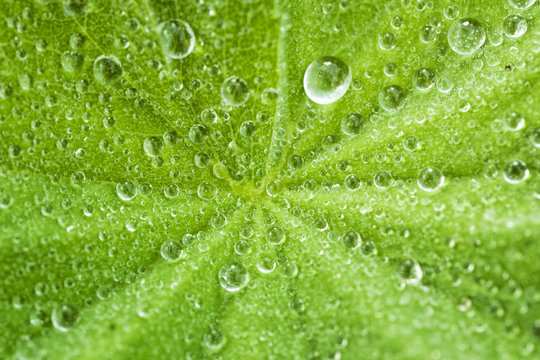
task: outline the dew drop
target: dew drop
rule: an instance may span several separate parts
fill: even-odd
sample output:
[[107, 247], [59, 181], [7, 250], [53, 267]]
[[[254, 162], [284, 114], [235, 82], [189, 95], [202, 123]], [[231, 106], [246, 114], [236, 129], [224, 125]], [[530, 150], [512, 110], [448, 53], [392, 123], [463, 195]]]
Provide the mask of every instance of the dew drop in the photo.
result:
[[342, 121], [341, 128], [344, 134], [349, 135], [355, 135], [359, 133], [363, 128], [365, 121], [362, 115], [356, 113], [352, 113], [345, 116]]
[[79, 313], [76, 308], [68, 304], [63, 304], [58, 307], [54, 308], [51, 315], [51, 321], [54, 327], [58, 330], [62, 332], [66, 332], [77, 322]]
[[259, 259], [259, 260], [257, 264], [257, 267], [260, 272], [265, 273], [270, 273], [274, 271], [276, 267], [276, 263], [274, 259], [272, 257], [268, 256], [264, 256]]
[[116, 190], [117, 194], [120, 198], [121, 199], [125, 201], [129, 201], [133, 199], [137, 194], [137, 187], [134, 182], [127, 180], [129, 181], [127, 181], [123, 183], [118, 183], [116, 186]]
[[515, 38], [520, 37], [525, 34], [528, 28], [527, 21], [519, 15], [511, 15], [506, 18], [503, 23], [503, 30], [504, 34], [508, 37]]
[[382, 108], [388, 111], [394, 111], [400, 109], [404, 106], [406, 99], [406, 94], [404, 90], [400, 86], [396, 85], [385, 86], [380, 92], [379, 95], [379, 102]]
[[359, 177], [358, 176], [354, 174], [349, 174], [345, 179], [344, 184], [347, 189], [351, 191], [355, 191], [359, 189], [361, 185], [361, 181]]
[[539, 148], [540, 148], [540, 127], [538, 127], [534, 129], [530, 137], [532, 143], [534, 147]]
[[413, 73], [413, 83], [416, 88], [423, 91], [428, 90], [432, 88], [435, 82], [435, 72], [430, 69], [419, 69]]
[[216, 351], [222, 348], [226, 341], [226, 339], [222, 332], [214, 328], [211, 328], [210, 330], [205, 333], [203, 340], [204, 345], [209, 349], [213, 351]]
[[194, 159], [195, 165], [200, 168], [205, 168], [209, 165], [210, 161], [210, 159], [209, 155], [205, 152], [199, 152], [195, 155]]
[[269, 243], [276, 246], [281, 244], [286, 240], [286, 236], [284, 231], [281, 228], [274, 226], [268, 229], [266, 233], [266, 238]]
[[158, 25], [158, 29], [160, 36], [160, 41], [162, 45], [163, 51], [166, 55], [174, 59], [183, 59], [192, 53], [195, 45], [195, 35], [190, 25], [182, 20], [174, 19], [162, 23]]
[[512, 112], [506, 117], [505, 121], [507, 129], [511, 131], [518, 131], [524, 128], [525, 124], [525, 120], [523, 116], [520, 114], [516, 112]]
[[161, 153], [163, 149], [163, 142], [159, 137], [152, 136], [145, 138], [145, 139], [143, 143], [143, 147], [146, 154], [151, 157], [155, 157], [161, 154]]
[[526, 9], [533, 5], [534, 4], [536, 0], [509, 0], [510, 5], [517, 9]]
[[425, 191], [430, 192], [434, 191], [440, 188], [444, 183], [445, 177], [439, 169], [432, 167], [428, 167], [419, 171], [417, 179], [417, 183], [420, 188]]
[[530, 173], [528, 167], [523, 161], [519, 160], [511, 160], [506, 166], [503, 171], [503, 176], [506, 182], [513, 184], [518, 184], [524, 181], [528, 178]]
[[422, 279], [423, 273], [421, 268], [417, 261], [410, 259], [406, 259], [402, 261], [398, 264], [397, 274], [405, 283], [413, 285], [418, 285]]
[[83, 58], [79, 54], [68, 51], [67, 51], [62, 54], [61, 59], [61, 63], [62, 67], [67, 73], [71, 73], [72, 74], [77, 72], [81, 70], [83, 63]]
[[378, 39], [378, 43], [380, 48], [383, 50], [387, 51], [391, 50], [395, 48], [397, 44], [397, 40], [396, 36], [392, 33], [390, 32], [386, 32], [388, 33], [381, 34]]
[[170, 199], [176, 198], [179, 194], [180, 190], [177, 184], [169, 184], [165, 186], [163, 190], [165, 197], [169, 198]]
[[246, 268], [242, 265], [238, 263], [230, 263], [222, 267], [219, 272], [219, 281], [221, 286], [226, 290], [230, 292], [235, 292], [240, 290], [248, 284], [249, 280], [249, 274]]
[[352, 80], [352, 74], [348, 65], [340, 59], [330, 56], [324, 56], [312, 62], [308, 67], [305, 72], [303, 83], [306, 94], [313, 102], [320, 104], [329, 104], [338, 100], [347, 92]]
[[205, 181], [200, 183], [197, 190], [197, 193], [200, 198], [204, 200], [211, 200], [216, 197], [218, 190], [217, 186], [214, 183]]
[[63, 0], [62, 2], [62, 6], [66, 15], [71, 16], [75, 16], [80, 15], [85, 11], [86, 7], [87, 0]]
[[486, 37], [484, 27], [477, 20], [469, 18], [463, 18], [454, 22], [449, 28], [447, 36], [449, 44], [453, 51], [461, 55], [470, 55], [480, 48], [484, 43]]
[[165, 260], [170, 261], [172, 262], [177, 260], [182, 256], [183, 252], [182, 246], [181, 246], [180, 242], [173, 240], [167, 240], [162, 244], [161, 249], [161, 255]]
[[283, 186], [280, 180], [275, 180], [268, 182], [266, 186], [266, 191], [269, 196], [274, 197], [280, 195], [283, 191]]
[[231, 76], [224, 81], [221, 88], [221, 95], [226, 104], [233, 106], [240, 106], [247, 102], [249, 95], [249, 87], [247, 83], [244, 79], [237, 76]]
[[392, 183], [392, 179], [393, 181], [391, 174], [385, 171], [380, 171], [374, 175], [374, 185], [379, 188], [383, 189], [389, 187]]
[[93, 68], [93, 72], [95, 79], [99, 82], [103, 84], [108, 84], [114, 81], [119, 78], [122, 74], [122, 66], [119, 60], [115, 56], [111, 55], [101, 55], [94, 61]]
[[360, 247], [361, 241], [361, 236], [355, 231], [348, 231], [343, 235], [342, 239], [343, 243], [346, 248], [350, 250], [354, 250]]

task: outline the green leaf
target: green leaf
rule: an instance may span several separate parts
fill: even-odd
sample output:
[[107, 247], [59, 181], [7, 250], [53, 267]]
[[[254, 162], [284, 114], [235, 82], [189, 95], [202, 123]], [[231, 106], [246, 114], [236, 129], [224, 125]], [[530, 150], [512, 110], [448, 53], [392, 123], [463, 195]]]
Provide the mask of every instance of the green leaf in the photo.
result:
[[[194, 1], [8, 0], [1, 3], [0, 98], [0, 311], [0, 358], [33, 359], [216, 359], [442, 359], [535, 358], [539, 355], [540, 319], [540, 208], [539, 3], [533, 0], [486, 1], [413, 0], [367, 1]], [[320, 59], [312, 80], [324, 87], [330, 79], [343, 83], [350, 69], [351, 83], [342, 97], [321, 105], [310, 100], [303, 85], [307, 68]], [[385, 99], [388, 91], [399, 92], [400, 100]]]

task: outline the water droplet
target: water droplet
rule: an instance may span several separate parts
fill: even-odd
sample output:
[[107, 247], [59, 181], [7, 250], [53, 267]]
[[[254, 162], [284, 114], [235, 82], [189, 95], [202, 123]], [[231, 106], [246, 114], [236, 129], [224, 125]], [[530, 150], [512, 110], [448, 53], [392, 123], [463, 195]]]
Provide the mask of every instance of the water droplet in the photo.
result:
[[81, 15], [84, 11], [86, 7], [87, 0], [62, 0], [62, 6], [67, 16], [74, 16]]
[[260, 272], [265, 273], [270, 273], [274, 271], [276, 267], [276, 263], [274, 259], [272, 257], [268, 256], [264, 256], [259, 259], [259, 260], [257, 264], [257, 267]]
[[248, 284], [249, 280], [249, 274], [246, 268], [242, 265], [238, 263], [230, 263], [222, 267], [219, 272], [219, 281], [221, 286], [226, 290], [230, 292], [235, 292], [240, 290]]
[[176, 198], [179, 194], [180, 190], [177, 184], [169, 184], [165, 186], [163, 190], [165, 197], [169, 198], [170, 199]]
[[214, 183], [205, 181], [199, 184], [197, 191], [199, 197], [204, 200], [211, 200], [216, 197], [218, 190], [217, 186]]
[[392, 63], [388, 63], [384, 66], [383, 70], [386, 76], [391, 77], [395, 76], [397, 71], [397, 67], [396, 64]]
[[211, 125], [216, 124], [218, 120], [218, 116], [217, 112], [213, 109], [208, 108], [202, 111], [200, 117], [201, 117], [201, 121], [206, 125]]
[[438, 78], [437, 83], [436, 81], [437, 89], [442, 93], [446, 93], [450, 92], [453, 88], [453, 83], [448, 77], [442, 76]]
[[420, 40], [425, 43], [430, 43], [434, 41], [436, 39], [437, 35], [436, 31], [434, 27], [430, 25], [425, 25], [420, 29], [419, 36]]
[[190, 128], [188, 136], [191, 141], [195, 144], [200, 144], [205, 141], [208, 135], [208, 131], [207, 131], [206, 127], [200, 124], [195, 124]]
[[162, 23], [157, 27], [160, 35], [160, 41], [162, 45], [163, 51], [165, 54], [174, 59], [183, 59], [192, 53], [195, 45], [195, 35], [190, 25], [182, 20], [174, 19]]
[[53, 309], [51, 316], [51, 321], [54, 327], [59, 331], [66, 332], [77, 322], [79, 313], [76, 308], [68, 304], [64, 304], [60, 306]]
[[540, 148], [540, 127], [538, 127], [533, 130], [533, 131], [530, 138], [532, 143], [536, 148]]
[[390, 32], [386, 32], [388, 33], [381, 34], [378, 39], [378, 43], [380, 48], [383, 50], [387, 51], [391, 50], [395, 48], [397, 44], [397, 40], [396, 36], [392, 33]]
[[347, 135], [355, 135], [359, 133], [363, 128], [365, 121], [362, 115], [355, 113], [351, 113], [353, 114], [346, 115], [343, 119], [341, 124], [341, 128], [343, 132]]
[[423, 91], [431, 89], [435, 82], [435, 72], [430, 69], [419, 69], [413, 73], [413, 83], [418, 90], [423, 90]]
[[194, 162], [195, 160], [195, 165], [200, 168], [205, 168], [209, 165], [210, 161], [210, 158], [208, 154], [204, 152], [199, 152], [195, 155]]
[[248, 101], [249, 95], [249, 86], [245, 80], [237, 76], [231, 76], [225, 80], [221, 88], [221, 95], [223, 99], [228, 105], [233, 106], [238, 106], [242, 105]]
[[506, 18], [503, 23], [503, 30], [504, 34], [508, 37], [514, 38], [521, 37], [526, 32], [528, 28], [527, 21], [519, 15], [511, 15]]
[[166, 131], [163, 135], [163, 141], [165, 145], [169, 146], [173, 146], [177, 144], [180, 140], [178, 133], [174, 130], [168, 130], [170, 131]]
[[360, 249], [361, 253], [366, 256], [370, 256], [378, 254], [377, 253], [377, 249], [375, 243], [371, 242], [372, 241], [368, 241], [366, 242], [362, 242]]
[[403, 146], [405, 150], [410, 151], [415, 151], [418, 147], [418, 140], [415, 136], [411, 135], [409, 136], [407, 136], [403, 141]]
[[313, 102], [320, 104], [329, 104], [334, 102], [341, 98], [347, 91], [351, 83], [352, 75], [350, 68], [345, 62], [335, 57], [329, 56], [325, 56], [313, 61], [306, 70], [303, 83], [306, 94]]
[[114, 81], [119, 78], [122, 74], [122, 66], [119, 60], [115, 56], [111, 55], [101, 55], [94, 61], [93, 68], [93, 72], [95, 79], [99, 82], [103, 84], [108, 84]]
[[410, 259], [405, 259], [398, 265], [397, 274], [405, 283], [413, 285], [418, 285], [422, 279], [423, 273], [421, 268], [417, 261]]
[[406, 94], [404, 90], [400, 86], [396, 85], [385, 86], [380, 92], [379, 95], [379, 102], [382, 108], [388, 111], [394, 111], [400, 109], [404, 106], [406, 99]]
[[389, 187], [392, 183], [392, 179], [393, 181], [391, 174], [385, 171], [380, 171], [374, 175], [374, 185], [379, 188], [383, 189]]
[[355, 191], [359, 189], [361, 185], [361, 181], [359, 177], [358, 176], [354, 174], [349, 174], [345, 179], [344, 184], [347, 189], [351, 191]]
[[161, 254], [164, 259], [168, 261], [176, 261], [182, 256], [183, 252], [182, 246], [181, 246], [180, 242], [173, 240], [168, 240], [163, 243], [161, 247]]
[[203, 341], [205, 346], [209, 349], [213, 351], [216, 351], [223, 347], [225, 343], [226, 339], [222, 332], [214, 328], [211, 328], [210, 330], [205, 333]]
[[419, 171], [417, 179], [417, 183], [420, 188], [425, 191], [431, 192], [436, 190], [440, 188], [444, 183], [445, 178], [441, 171], [436, 168], [432, 167], [428, 167]]
[[360, 247], [361, 241], [361, 236], [355, 231], [348, 231], [343, 235], [342, 240], [345, 247], [351, 250], [354, 250]]
[[151, 136], [144, 139], [143, 146], [144, 150], [148, 156], [153, 157], [160, 155], [163, 149], [163, 143], [161, 139], [155, 136]]
[[528, 178], [530, 173], [528, 167], [523, 161], [519, 160], [511, 160], [506, 166], [503, 171], [503, 176], [506, 181], [511, 184], [516, 184], [520, 183], [524, 181]]
[[517, 9], [524, 9], [528, 8], [534, 4], [536, 0], [509, 0], [510, 5]]
[[280, 180], [275, 180], [267, 183], [266, 187], [266, 191], [269, 196], [273, 197], [277, 196], [281, 194], [283, 190], [283, 186]]
[[286, 239], [286, 237], [285, 233], [281, 228], [274, 226], [268, 229], [266, 233], [266, 238], [269, 243], [273, 245], [279, 245], [283, 243]]
[[297, 276], [298, 272], [298, 267], [295, 261], [289, 261], [287, 262], [281, 266], [281, 271], [284, 276], [288, 278], [292, 278]]
[[116, 190], [117, 194], [120, 198], [121, 199], [125, 201], [129, 201], [133, 199], [137, 194], [137, 186], [131, 181], [127, 181], [123, 183], [118, 183], [116, 186]]
[[522, 129], [525, 125], [525, 121], [524, 117], [520, 114], [516, 112], [512, 112], [506, 117], [505, 122], [508, 130], [513, 131], [518, 131]]
[[82, 68], [83, 62], [83, 58], [79, 54], [68, 51], [67, 51], [62, 54], [61, 59], [61, 63], [62, 67], [67, 73], [71, 73], [72, 74], [77, 72]]
[[484, 28], [477, 20], [469, 18], [463, 18], [456, 21], [449, 28], [447, 36], [450, 47], [457, 53], [461, 55], [470, 55], [480, 48], [484, 44], [486, 36]]

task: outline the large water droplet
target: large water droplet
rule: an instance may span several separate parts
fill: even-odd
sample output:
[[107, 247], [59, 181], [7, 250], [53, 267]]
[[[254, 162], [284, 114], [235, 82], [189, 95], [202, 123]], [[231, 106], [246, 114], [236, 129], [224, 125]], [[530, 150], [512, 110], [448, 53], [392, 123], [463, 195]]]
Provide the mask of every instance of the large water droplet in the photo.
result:
[[54, 327], [59, 331], [66, 332], [77, 322], [79, 313], [76, 308], [68, 304], [63, 304], [58, 307], [54, 308], [51, 315], [51, 321]]
[[103, 84], [108, 84], [119, 78], [122, 74], [122, 66], [119, 60], [115, 56], [111, 55], [101, 55], [94, 61], [93, 68], [93, 72], [95, 79], [99, 82]]
[[390, 85], [382, 89], [379, 94], [379, 102], [382, 108], [388, 111], [394, 111], [400, 109], [404, 106], [406, 99], [406, 94], [404, 90], [400, 86], [396, 85]]
[[132, 200], [137, 194], [137, 188], [136, 184], [131, 181], [127, 181], [123, 183], [118, 183], [116, 186], [116, 190], [117, 194], [122, 200], [127, 201]]
[[165, 54], [174, 59], [183, 59], [193, 52], [195, 44], [195, 35], [190, 25], [184, 21], [178, 19], [174, 19], [162, 23], [157, 27], [160, 35], [160, 40]]
[[418, 90], [428, 90], [432, 88], [435, 82], [435, 74], [433, 70], [429, 69], [419, 69], [413, 73], [413, 83]]
[[423, 273], [421, 268], [417, 261], [410, 259], [405, 259], [398, 265], [397, 274], [405, 283], [413, 285], [418, 285], [422, 279]]
[[351, 250], [355, 250], [356, 249], [360, 246], [361, 242], [361, 236], [355, 231], [347, 231], [343, 236], [342, 240], [345, 247]]
[[306, 70], [304, 77], [304, 88], [307, 95], [313, 102], [320, 104], [327, 104], [335, 102], [343, 96], [347, 91], [351, 83], [352, 75], [350, 68], [345, 62], [335, 57], [325, 56], [313, 61]]
[[387, 51], [391, 50], [395, 48], [397, 44], [397, 39], [395, 35], [393, 33], [387, 32], [388, 33], [384, 33], [379, 36], [378, 41], [379, 47], [383, 50]]
[[224, 81], [221, 88], [221, 94], [223, 99], [228, 105], [233, 106], [239, 106], [245, 104], [249, 97], [249, 86], [245, 80], [237, 76], [231, 76]]
[[249, 274], [246, 268], [242, 265], [238, 263], [230, 263], [222, 267], [219, 272], [219, 281], [221, 286], [226, 290], [230, 292], [235, 292], [240, 290], [248, 284], [249, 280]]
[[148, 137], [144, 140], [143, 145], [144, 150], [148, 156], [152, 157], [156, 157], [157, 156], [162, 152], [163, 148], [163, 144], [162, 139], [154, 136], [149, 136], [151, 137]]
[[484, 28], [477, 20], [469, 18], [463, 18], [454, 22], [449, 28], [447, 36], [450, 47], [457, 53], [463, 55], [470, 55], [480, 48], [484, 44], [486, 36]]
[[444, 183], [445, 178], [440, 170], [436, 168], [432, 167], [428, 167], [423, 169], [418, 173], [417, 182], [418, 186], [423, 190], [429, 192], [434, 191], [441, 187]]
[[511, 184], [517, 184], [522, 182], [526, 180], [529, 176], [530, 172], [527, 166], [523, 161], [519, 160], [511, 160], [506, 166], [503, 171], [503, 176], [506, 181]]
[[506, 18], [503, 23], [503, 30], [504, 34], [508, 37], [514, 38], [521, 37], [527, 31], [528, 27], [526, 19], [525, 19], [519, 15], [511, 15]]
[[510, 5], [517, 9], [524, 9], [528, 8], [534, 4], [536, 0], [509, 0]]
[[81, 15], [84, 11], [86, 7], [87, 1], [88, 0], [63, 0], [62, 2], [62, 6], [66, 14], [66, 15], [71, 16]]
[[285, 241], [286, 237], [285, 233], [281, 228], [274, 226], [268, 229], [266, 234], [266, 238], [269, 243], [273, 245], [279, 245], [283, 243]]
[[197, 191], [199, 197], [204, 200], [210, 200], [214, 198], [217, 194], [218, 190], [216, 185], [214, 183], [205, 181], [199, 184]]
[[173, 240], [167, 240], [162, 244], [161, 249], [161, 254], [164, 259], [170, 261], [175, 261], [179, 259], [182, 255], [183, 254], [183, 250], [181, 245], [180, 242]]

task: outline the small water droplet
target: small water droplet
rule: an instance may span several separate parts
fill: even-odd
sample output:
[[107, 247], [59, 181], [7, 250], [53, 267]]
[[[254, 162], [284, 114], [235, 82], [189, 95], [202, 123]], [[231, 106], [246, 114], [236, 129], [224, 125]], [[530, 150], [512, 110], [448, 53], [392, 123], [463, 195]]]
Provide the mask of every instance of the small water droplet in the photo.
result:
[[116, 186], [116, 190], [117, 194], [120, 198], [121, 199], [125, 201], [129, 201], [133, 199], [137, 194], [137, 186], [131, 181], [127, 181], [123, 183], [118, 183]]
[[51, 315], [51, 321], [54, 327], [59, 331], [66, 332], [77, 322], [79, 313], [76, 308], [68, 304], [63, 304], [58, 307], [54, 308]]
[[95, 79], [99, 82], [103, 84], [110, 84], [121, 76], [123, 71], [122, 66], [120, 62], [115, 56], [111, 55], [101, 55], [94, 61], [93, 68], [93, 72]]
[[508, 37], [515, 38], [520, 37], [526, 33], [528, 26], [526, 19], [525, 19], [519, 15], [511, 15], [506, 18], [503, 23], [503, 30], [504, 34]]
[[162, 141], [159, 137], [152, 136], [145, 138], [145, 139], [143, 143], [143, 147], [146, 154], [151, 157], [155, 157], [161, 154], [163, 147], [164, 146]]
[[379, 102], [382, 108], [388, 111], [394, 111], [402, 108], [406, 101], [406, 94], [404, 90], [400, 86], [396, 85], [385, 86], [380, 92], [379, 95]]
[[183, 254], [183, 250], [181, 245], [180, 242], [173, 240], [167, 240], [162, 244], [161, 249], [161, 254], [164, 259], [168, 261], [175, 261], [179, 259], [182, 255]]

